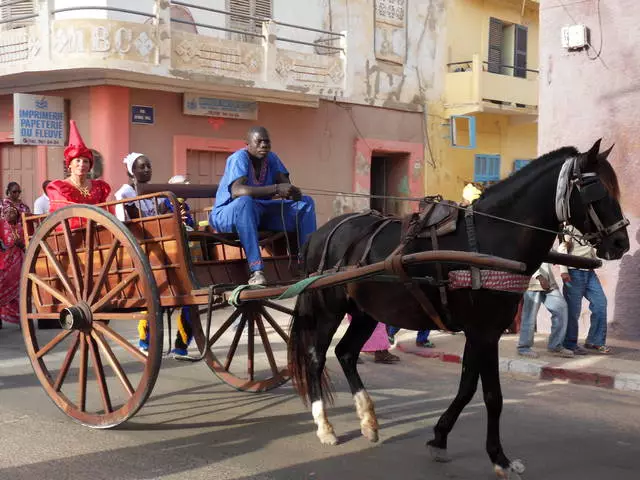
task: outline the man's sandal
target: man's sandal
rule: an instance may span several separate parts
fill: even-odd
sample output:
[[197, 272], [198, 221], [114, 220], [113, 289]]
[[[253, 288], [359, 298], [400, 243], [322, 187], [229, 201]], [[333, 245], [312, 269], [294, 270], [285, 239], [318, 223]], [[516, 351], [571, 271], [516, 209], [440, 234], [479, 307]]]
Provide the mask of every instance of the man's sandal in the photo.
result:
[[611, 350], [609, 346], [603, 345], [598, 346], [593, 344], [589, 344], [585, 343], [584, 346], [586, 349], [593, 350], [601, 354], [607, 354], [611, 353]]

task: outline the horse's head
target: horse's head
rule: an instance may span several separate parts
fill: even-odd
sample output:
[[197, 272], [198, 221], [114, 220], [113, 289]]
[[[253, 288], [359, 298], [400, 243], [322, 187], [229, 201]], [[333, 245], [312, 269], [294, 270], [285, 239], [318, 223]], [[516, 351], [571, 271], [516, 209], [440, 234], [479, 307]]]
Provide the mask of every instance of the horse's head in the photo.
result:
[[630, 222], [624, 217], [619, 203], [620, 191], [615, 171], [607, 159], [613, 147], [600, 153], [601, 138], [588, 151], [566, 161], [559, 176], [556, 198], [556, 207], [559, 219], [572, 225], [581, 231], [586, 239], [595, 247], [598, 256], [607, 260], [618, 259], [629, 250], [629, 241], [626, 227]]

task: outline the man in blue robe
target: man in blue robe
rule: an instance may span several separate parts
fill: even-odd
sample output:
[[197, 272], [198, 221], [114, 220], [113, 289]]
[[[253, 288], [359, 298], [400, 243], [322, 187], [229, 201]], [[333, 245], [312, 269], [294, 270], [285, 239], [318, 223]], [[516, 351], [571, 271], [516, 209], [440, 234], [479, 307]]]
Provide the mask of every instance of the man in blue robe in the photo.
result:
[[209, 218], [210, 225], [219, 232], [228, 233], [237, 233], [246, 255], [251, 273], [249, 280], [249, 285], [263, 285], [267, 282], [263, 272], [264, 266], [258, 243], [258, 231], [263, 230], [297, 232], [301, 246], [316, 228], [316, 220], [314, 202], [309, 196], [303, 196], [299, 188], [290, 183], [289, 173], [280, 159], [271, 149], [271, 144], [268, 132], [264, 127], [253, 127], [248, 131], [246, 148], [236, 151], [227, 160], [225, 170], [217, 191], [215, 204]]

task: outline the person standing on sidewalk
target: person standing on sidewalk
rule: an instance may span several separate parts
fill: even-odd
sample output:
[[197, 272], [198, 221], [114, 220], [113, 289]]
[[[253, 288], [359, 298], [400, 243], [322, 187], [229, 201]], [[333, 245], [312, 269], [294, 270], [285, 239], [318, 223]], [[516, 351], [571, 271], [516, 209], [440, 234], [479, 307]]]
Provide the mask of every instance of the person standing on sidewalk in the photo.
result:
[[[564, 347], [579, 355], [585, 355], [588, 350], [603, 354], [608, 354], [612, 351], [606, 346], [607, 324], [607, 299], [595, 270], [572, 269], [561, 265], [561, 275], [564, 285], [563, 292], [568, 308], [568, 321], [566, 335], [564, 341]], [[582, 257], [596, 259], [595, 249], [588, 243], [582, 244], [567, 236], [557, 251]], [[583, 297], [589, 301], [589, 307], [591, 311], [590, 326], [584, 348], [578, 345], [578, 321], [581, 311]], [[567, 233], [578, 237], [582, 235], [575, 227], [569, 226]]]
[[568, 313], [567, 304], [560, 292], [549, 263], [543, 263], [537, 271], [532, 275], [528, 289], [524, 294], [524, 298], [520, 328], [520, 335], [517, 349], [520, 356], [531, 358], [536, 358], [540, 355], [532, 349], [537, 316], [541, 304], [543, 304], [551, 314], [552, 325], [547, 348], [552, 354], [566, 358], [574, 357], [573, 351], [563, 347], [562, 342], [564, 341], [567, 325], [567, 317]]
[[[422, 330], [418, 332], [416, 338], [416, 346], [420, 347], [429, 348], [434, 348], [435, 346], [428, 338], [430, 334], [430, 330]], [[388, 341], [391, 345], [395, 344], [395, 336], [400, 330], [400, 328], [389, 326], [387, 326]]]

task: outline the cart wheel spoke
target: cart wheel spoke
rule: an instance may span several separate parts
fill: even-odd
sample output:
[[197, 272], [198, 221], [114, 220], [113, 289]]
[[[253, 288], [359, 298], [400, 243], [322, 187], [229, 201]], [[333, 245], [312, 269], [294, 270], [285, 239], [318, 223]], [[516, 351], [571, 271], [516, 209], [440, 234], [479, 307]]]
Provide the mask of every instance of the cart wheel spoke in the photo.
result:
[[117, 295], [123, 290], [131, 283], [139, 278], [139, 274], [137, 271], [133, 271], [96, 303], [93, 305], [91, 307], [92, 312], [96, 312], [106, 305]]
[[225, 370], [228, 371], [231, 365], [231, 363], [235, 355], [236, 350], [247, 320], [246, 314], [243, 314], [233, 340], [226, 359], [224, 367]]
[[72, 244], [71, 233], [69, 223], [69, 219], [63, 219], [62, 225], [67, 253], [73, 274], [73, 279], [76, 290], [76, 298], [81, 298], [83, 289], [82, 286], [82, 278], [80, 274], [80, 269], [76, 249]]
[[143, 363], [147, 363], [147, 356], [142, 352], [136, 348], [128, 341], [123, 337], [113, 330], [100, 322], [94, 322], [93, 327], [100, 333], [109, 338], [123, 348], [133, 355], [136, 359]]
[[275, 320], [267, 310], [264, 306], [261, 310], [264, 317], [267, 321], [278, 334], [284, 341], [286, 343], [288, 343], [289, 339], [288, 335], [284, 331], [278, 324]]
[[88, 298], [87, 303], [91, 305], [96, 297], [100, 291], [107, 277], [107, 275], [116, 256], [117, 251], [121, 244], [121, 243], [118, 239], [114, 239], [114, 241], [110, 248], [108, 252], [105, 260], [98, 276], [98, 278]]
[[269, 300], [263, 302], [264, 306], [268, 307], [272, 309], [280, 312], [290, 316], [293, 316], [294, 312], [293, 310], [289, 308]]
[[106, 384], [103, 365], [95, 341], [92, 337], [88, 336], [86, 340], [89, 345], [91, 354], [94, 371], [100, 392], [105, 412], [109, 413], [113, 412], [109, 392]]
[[47, 283], [42, 280], [33, 273], [29, 273], [26, 277], [30, 280], [46, 291], [61, 302], [66, 307], [72, 306], [75, 302], [71, 299], [67, 298], [63, 293], [56, 289], [52, 287]]
[[235, 310], [223, 324], [210, 339], [208, 343], [209, 347], [213, 346], [217, 341], [228, 329], [239, 316], [240, 316], [241, 312], [240, 310]]
[[260, 316], [256, 316], [256, 322], [262, 341], [265, 352], [273, 375], [277, 375], [278, 373], [277, 365], [276, 364], [273, 353], [264, 324]]
[[45, 241], [41, 241], [39, 245], [44, 252], [61, 282], [69, 294], [71, 299], [74, 304], [77, 300], [76, 294], [74, 291], [69, 278], [63, 269], [60, 263], [54, 254], [49, 246]]
[[55, 337], [36, 353], [36, 358], [41, 358], [49, 352], [63, 340], [73, 332], [69, 330], [65, 330], [57, 334]]
[[79, 392], [78, 406], [81, 412], [86, 412], [86, 397], [87, 375], [87, 342], [85, 334], [80, 333], [80, 357], [79, 380], [78, 384]]
[[94, 243], [95, 237], [94, 232], [95, 222], [92, 220], [88, 220], [86, 227], [85, 250], [84, 286], [82, 294], [82, 299], [87, 300], [92, 289], [93, 283], [93, 273], [94, 251]]
[[108, 343], [106, 341], [101, 335], [94, 331], [92, 334], [93, 339], [96, 341], [105, 355], [111, 367], [121, 383], [125, 391], [130, 397], [134, 395], [134, 390], [127, 376]]
[[248, 329], [248, 349], [247, 351], [248, 355], [247, 362], [247, 373], [250, 381], [254, 381], [254, 349], [255, 345], [254, 332], [254, 323], [256, 316], [255, 312], [247, 313]]
[[68, 372], [70, 366], [77, 351], [78, 347], [80, 343], [80, 336], [79, 332], [76, 332], [75, 339], [72, 344], [68, 351], [64, 361], [56, 379], [53, 385], [54, 391], [59, 392], [65, 379]]

